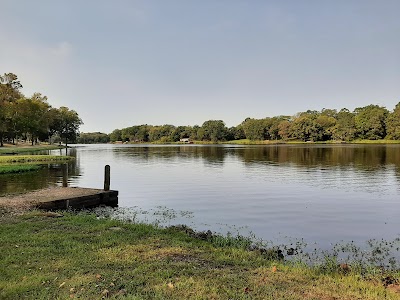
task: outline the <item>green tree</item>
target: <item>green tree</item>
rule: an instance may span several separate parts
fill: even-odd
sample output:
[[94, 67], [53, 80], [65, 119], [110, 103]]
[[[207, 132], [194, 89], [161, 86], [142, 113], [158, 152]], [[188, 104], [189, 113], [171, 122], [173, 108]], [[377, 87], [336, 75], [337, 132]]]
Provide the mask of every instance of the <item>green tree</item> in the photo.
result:
[[355, 115], [347, 109], [343, 107], [338, 113], [336, 119], [336, 123], [332, 131], [332, 138], [336, 140], [349, 141], [354, 139], [356, 130], [355, 127]]
[[39, 93], [35, 93], [32, 97], [25, 100], [26, 107], [24, 111], [24, 121], [26, 132], [30, 135], [32, 146], [37, 139], [38, 139], [40, 135], [45, 135], [48, 131], [49, 126], [48, 119], [48, 113], [50, 106], [47, 102], [47, 97], [43, 96]]
[[107, 143], [111, 140], [110, 139], [109, 135], [104, 133], [98, 132], [94, 132], [90, 133], [80, 133], [79, 138], [78, 136], [76, 142], [82, 144], [102, 144]]
[[160, 141], [159, 140], [161, 139], [162, 135], [162, 126], [151, 126], [153, 127], [149, 128], [149, 132], [148, 137], [150, 142]]
[[278, 128], [278, 133], [281, 139], [285, 140], [289, 140], [287, 139], [291, 138], [291, 128], [292, 122], [288, 120], [284, 120], [280, 122], [279, 121]]
[[301, 113], [297, 116], [296, 116], [291, 124], [290, 128], [291, 132], [291, 136], [297, 139], [304, 141], [318, 141], [322, 139], [323, 134], [323, 130], [320, 124], [316, 121], [319, 113], [315, 111], [306, 111], [308, 112]]
[[200, 126], [198, 125], [194, 125], [194, 126], [190, 128], [190, 133], [189, 138], [193, 140], [200, 140], [202, 139], [198, 136], [198, 132], [200, 128]]
[[2, 147], [4, 146], [3, 142], [4, 136], [10, 129], [10, 124], [9, 115], [12, 110], [11, 105], [18, 99], [22, 97], [22, 95], [19, 90], [23, 87], [18, 80], [17, 75], [10, 73], [5, 73], [4, 75], [0, 75], [0, 146]]
[[200, 131], [202, 136], [202, 140], [206, 140], [214, 142], [225, 140], [226, 138], [227, 129], [224, 122], [221, 120], [208, 120], [203, 123], [202, 128], [201, 126], [202, 131]]
[[19, 132], [18, 131], [18, 120], [19, 110], [17, 105], [18, 101], [19, 100], [16, 101], [7, 103], [1, 106], [0, 117], [0, 119], [2, 114], [2, 119], [0, 122], [5, 122], [1, 125], [0, 123], [0, 128], [4, 127], [3, 128], [5, 134], [7, 130], [8, 136], [12, 138], [12, 143], [15, 144], [15, 139], [17, 136]]
[[132, 127], [123, 128], [121, 131], [121, 137], [122, 141], [135, 141], [135, 137], [137, 133], [139, 130], [140, 126], [130, 126]]
[[5, 73], [4, 75], [0, 75], [0, 104], [4, 103], [5, 102], [12, 102], [22, 97], [22, 95], [20, 91], [21, 88], [22, 90], [22, 85], [18, 79], [17, 75], [16, 75], [12, 73]]
[[162, 139], [166, 142], [171, 142], [175, 140], [177, 137], [177, 140], [179, 140], [180, 132], [176, 134], [178, 135], [175, 137], [176, 127], [173, 125], [166, 124], [166, 125], [161, 126], [161, 133]]
[[271, 140], [283, 139], [283, 137], [279, 134], [280, 130], [279, 126], [282, 122], [291, 120], [289, 116], [277, 116], [272, 118], [271, 119], [271, 123], [268, 132]]
[[315, 119], [316, 127], [319, 128], [320, 132], [319, 132], [318, 136], [322, 141], [326, 141], [331, 139], [333, 134], [336, 123], [336, 119], [334, 117], [322, 114]]
[[122, 141], [122, 131], [120, 129], [116, 129], [111, 133], [110, 133], [109, 137], [111, 142]]
[[79, 128], [83, 123], [79, 116], [77, 112], [73, 110], [71, 110], [67, 107], [61, 107], [53, 112], [54, 114], [52, 122], [50, 125], [50, 130], [56, 132], [65, 142], [65, 146], [67, 147], [69, 141], [74, 142], [79, 134]]
[[269, 139], [270, 135], [269, 134], [269, 129], [272, 123], [270, 119], [268, 118], [262, 119], [258, 119], [248, 118], [241, 124], [244, 132], [247, 139], [252, 140], [262, 140]]
[[364, 107], [356, 108], [354, 112], [355, 114], [355, 124], [357, 132], [358, 137], [362, 139], [367, 139], [372, 140], [383, 139], [386, 135], [386, 126], [385, 122], [388, 114], [388, 110], [384, 107], [381, 107], [377, 105], [369, 105]]
[[388, 114], [386, 121], [386, 128], [387, 138], [390, 139], [396, 140], [400, 140], [400, 101], [395, 107], [395, 108], [392, 112]]
[[175, 126], [171, 125], [164, 125], [160, 126], [148, 126], [148, 141], [153, 142], [161, 141], [166, 142], [172, 142], [173, 140], [173, 133], [176, 129]]
[[138, 130], [135, 135], [135, 141], [144, 142], [148, 142], [149, 140], [149, 130], [151, 126], [144, 124], [145, 125], [140, 125]]
[[226, 139], [229, 140], [237, 140], [244, 139], [246, 138], [245, 134], [241, 125], [237, 125], [239, 126], [233, 126], [229, 128], [228, 127]]
[[190, 128], [189, 128], [186, 126], [178, 126], [171, 131], [170, 137], [171, 141], [176, 142], [177, 142], [182, 138], [189, 138], [190, 136]]

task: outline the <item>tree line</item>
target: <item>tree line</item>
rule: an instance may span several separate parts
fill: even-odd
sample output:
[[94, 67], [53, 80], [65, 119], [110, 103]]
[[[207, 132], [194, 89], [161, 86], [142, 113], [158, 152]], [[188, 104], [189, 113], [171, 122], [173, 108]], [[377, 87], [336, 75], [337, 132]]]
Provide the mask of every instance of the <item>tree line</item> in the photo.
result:
[[[227, 128], [223, 120], [207, 120], [200, 126], [181, 126], [167, 125], [155, 126], [146, 124], [133, 126], [121, 129], [115, 129], [108, 137], [109, 141], [114, 142], [118, 141], [127, 142], [177, 142], [185, 137], [195, 141], [219, 142], [246, 139], [254, 141], [275, 140], [288, 141], [292, 140], [307, 141], [350, 141], [359, 139], [374, 140], [386, 139], [393, 140], [400, 140], [400, 101], [391, 112], [384, 107], [372, 104], [364, 107], [356, 108], [353, 112], [345, 108], [340, 110], [332, 109], [324, 109], [320, 111], [310, 110], [298, 113], [293, 116], [278, 116], [259, 119], [247, 118], [239, 125]], [[105, 139], [107, 134], [102, 134]]]
[[50, 105], [46, 96], [39, 93], [35, 93], [30, 97], [24, 96], [21, 91], [22, 85], [15, 74], [11, 73], [6, 73], [0, 76], [0, 146], [3, 146], [5, 141], [15, 144], [16, 140], [21, 139], [31, 141], [32, 145], [37, 142], [46, 140], [51, 142], [52, 137], [56, 137], [61, 139], [66, 143], [75, 141], [79, 133], [79, 128], [82, 122], [77, 112], [66, 107], [55, 108]]
[[77, 112], [66, 107], [54, 108], [49, 104], [46, 96], [36, 93], [29, 97], [24, 96], [21, 91], [22, 85], [15, 74], [8, 73], [0, 76], [0, 147], [4, 141], [15, 143], [16, 139], [30, 140], [32, 144], [38, 141], [61, 139], [66, 143], [70, 142], [87, 143], [103, 143], [120, 141], [125, 142], [155, 142], [162, 143], [177, 142], [185, 138], [195, 141], [214, 142], [220, 142], [246, 139], [254, 141], [273, 140], [288, 141], [292, 140], [309, 141], [350, 141], [359, 139], [376, 140], [385, 139], [400, 140], [400, 101], [391, 112], [384, 107], [372, 104], [364, 107], [360, 107], [350, 111], [345, 108], [338, 110], [334, 109], [310, 110], [298, 113], [293, 116], [276, 116], [259, 119], [247, 118], [239, 125], [227, 128], [223, 120], [207, 120], [200, 126], [150, 125], [146, 124], [133, 126], [115, 130], [109, 134], [97, 132], [79, 134], [79, 128], [82, 122]]

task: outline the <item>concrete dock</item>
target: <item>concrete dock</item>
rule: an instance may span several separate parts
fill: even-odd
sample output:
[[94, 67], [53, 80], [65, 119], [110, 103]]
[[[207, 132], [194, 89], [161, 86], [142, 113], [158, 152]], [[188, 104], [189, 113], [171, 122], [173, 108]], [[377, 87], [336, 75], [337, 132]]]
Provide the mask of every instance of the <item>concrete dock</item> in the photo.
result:
[[48, 210], [57, 209], [77, 208], [77, 209], [94, 207], [99, 205], [114, 206], [114, 207], [118, 205], [118, 191], [86, 188], [72, 187], [54, 187], [30, 192], [23, 194], [0, 197], [0, 206], [27, 209], [31, 208], [50, 209]]

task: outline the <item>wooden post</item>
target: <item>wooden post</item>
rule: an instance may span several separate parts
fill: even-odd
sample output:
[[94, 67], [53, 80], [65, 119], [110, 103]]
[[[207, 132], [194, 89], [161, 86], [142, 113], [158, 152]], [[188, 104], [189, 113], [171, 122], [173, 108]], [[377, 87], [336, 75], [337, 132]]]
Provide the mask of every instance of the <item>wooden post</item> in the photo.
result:
[[110, 166], [108, 165], [105, 166], [104, 181], [104, 191], [109, 191], [110, 189]]
[[68, 185], [68, 164], [63, 164], [62, 166], [63, 182], [62, 186], [65, 187], [69, 186]]

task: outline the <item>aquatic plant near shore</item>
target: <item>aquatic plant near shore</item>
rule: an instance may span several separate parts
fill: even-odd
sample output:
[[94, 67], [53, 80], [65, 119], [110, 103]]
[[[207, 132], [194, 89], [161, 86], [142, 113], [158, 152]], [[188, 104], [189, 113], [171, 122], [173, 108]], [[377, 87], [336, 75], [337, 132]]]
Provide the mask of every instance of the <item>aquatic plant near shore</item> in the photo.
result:
[[23, 173], [21, 172], [35, 171], [41, 168], [40, 165], [0, 165], [0, 174]]
[[0, 154], [11, 154], [15, 155], [15, 154], [31, 152], [44, 151], [55, 150], [59, 149], [63, 149], [66, 147], [61, 147], [57, 145], [52, 145], [28, 146], [15, 146], [11, 145], [13, 146], [7, 146], [3, 148], [0, 148]]
[[344, 265], [351, 266], [351, 270], [360, 274], [370, 274], [378, 271], [374, 269], [381, 269], [393, 271], [400, 269], [400, 237], [391, 241], [382, 239], [382, 240], [371, 239], [362, 244], [357, 244], [354, 242], [346, 242], [342, 241], [332, 245], [329, 249], [312, 248], [304, 239], [293, 239], [286, 237], [288, 243], [275, 243], [271, 241], [265, 241], [258, 238], [251, 232], [245, 235], [235, 228], [230, 228], [225, 234], [214, 232], [210, 230], [197, 230], [187, 225], [178, 224], [172, 225], [174, 219], [178, 219], [182, 222], [182, 217], [188, 218], [193, 218], [193, 214], [189, 212], [181, 211], [159, 206], [155, 209], [143, 210], [139, 208], [96, 208], [92, 211], [100, 217], [111, 218], [126, 221], [133, 223], [149, 223], [155, 226], [185, 233], [189, 236], [209, 241], [215, 246], [222, 247], [235, 247], [259, 252], [265, 256], [273, 259], [285, 259], [285, 261], [296, 263], [303, 263], [307, 265], [316, 267], [320, 271], [325, 273], [336, 272], [342, 272]]
[[74, 159], [74, 158], [70, 156], [52, 155], [22, 155], [10, 156], [6, 155], [8, 156], [0, 156], [0, 164], [22, 163], [43, 162], [64, 161], [66, 161]]
[[[219, 245], [213, 244], [215, 235], [208, 232], [198, 238], [191, 237], [188, 233], [171, 228], [164, 229], [151, 225], [140, 223], [128, 223], [103, 217], [99, 219], [93, 211], [76, 213], [64, 212], [55, 215], [40, 211], [28, 212], [22, 215], [10, 215], [0, 211], [0, 239], [8, 241], [1, 245], [0, 258], [0, 299], [44, 299], [63, 298], [98, 299], [102, 298], [151, 299], [329, 299], [398, 299], [398, 284], [399, 274], [391, 272], [372, 274], [368, 277], [357, 274], [350, 267], [347, 272], [344, 265], [337, 273], [333, 271], [338, 262], [331, 260], [332, 273], [314, 266], [267, 257], [255, 248], [251, 251], [244, 246], [248, 244], [246, 239], [238, 239], [234, 236], [229, 237]], [[190, 233], [190, 229], [184, 228]]]

